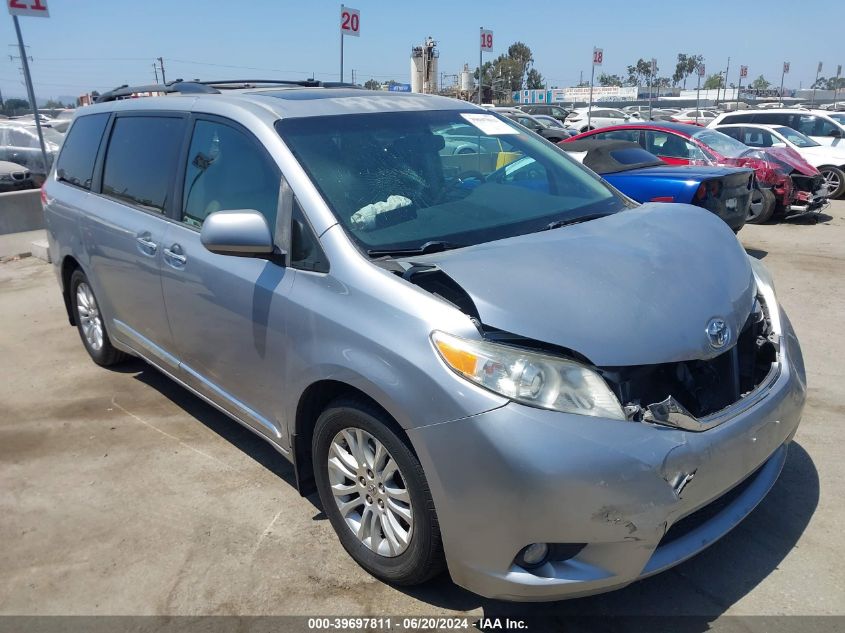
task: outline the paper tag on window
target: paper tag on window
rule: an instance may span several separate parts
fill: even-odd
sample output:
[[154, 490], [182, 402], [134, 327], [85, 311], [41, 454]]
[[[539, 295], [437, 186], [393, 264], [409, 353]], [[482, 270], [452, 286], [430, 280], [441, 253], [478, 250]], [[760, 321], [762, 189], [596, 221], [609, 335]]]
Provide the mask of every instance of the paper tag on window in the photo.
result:
[[461, 113], [462, 117], [485, 134], [490, 135], [509, 135], [519, 134], [520, 131], [494, 116], [490, 114], [480, 113]]

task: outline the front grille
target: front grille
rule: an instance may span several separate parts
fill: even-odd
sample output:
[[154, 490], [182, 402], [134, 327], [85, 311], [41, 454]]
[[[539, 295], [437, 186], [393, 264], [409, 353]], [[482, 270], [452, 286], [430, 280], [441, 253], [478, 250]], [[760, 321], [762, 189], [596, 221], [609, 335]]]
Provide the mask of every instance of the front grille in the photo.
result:
[[22, 181], [26, 179], [26, 172], [14, 172], [11, 174], [13, 179], [17, 181]]
[[758, 297], [754, 307], [739, 335], [736, 345], [726, 352], [707, 360], [692, 360], [652, 365], [601, 368], [601, 372], [625, 407], [629, 419], [641, 421], [649, 405], [662, 402], [671, 396], [693, 416], [700, 419], [730, 406], [752, 391], [763, 382], [777, 361], [778, 353], [767, 310], [762, 297]]

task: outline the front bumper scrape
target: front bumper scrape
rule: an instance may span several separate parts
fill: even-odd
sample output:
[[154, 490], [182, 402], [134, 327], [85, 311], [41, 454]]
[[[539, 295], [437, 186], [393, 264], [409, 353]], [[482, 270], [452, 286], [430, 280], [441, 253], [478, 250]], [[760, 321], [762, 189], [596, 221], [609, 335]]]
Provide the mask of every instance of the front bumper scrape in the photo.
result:
[[[455, 583], [483, 596], [509, 600], [555, 600], [593, 594], [621, 587], [683, 561], [716, 541], [744, 518], [772, 487], [785, 461], [786, 447], [797, 429], [804, 403], [806, 387], [801, 352], [788, 320], [784, 314], [780, 373], [763, 399], [720, 425], [702, 432], [552, 412], [512, 403], [498, 409], [456, 421], [416, 428], [408, 432], [426, 473], [440, 524], [449, 569]], [[536, 570], [526, 570], [513, 563], [517, 553], [528, 544], [537, 542], [587, 545], [571, 559], [546, 563]], [[705, 509], [733, 489], [740, 491], [723, 508], [680, 536], [670, 530], [683, 519]]]

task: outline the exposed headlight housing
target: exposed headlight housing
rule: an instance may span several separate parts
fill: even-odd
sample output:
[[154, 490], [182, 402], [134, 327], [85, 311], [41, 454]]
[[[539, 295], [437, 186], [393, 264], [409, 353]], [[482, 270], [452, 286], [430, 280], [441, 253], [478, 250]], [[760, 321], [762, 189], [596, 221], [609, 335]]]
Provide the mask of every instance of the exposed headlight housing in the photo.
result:
[[623, 420], [627, 419], [618, 400], [599, 373], [576, 362], [563, 358], [490, 342], [465, 339], [435, 330], [431, 336], [436, 350], [447, 365], [462, 377], [503, 396], [526, 405], [569, 413]]
[[764, 264], [755, 258], [748, 256], [754, 277], [758, 292], [762, 295], [768, 309], [769, 316], [774, 333], [778, 335], [782, 333], [780, 314], [780, 308], [777, 301], [773, 279], [769, 270]]

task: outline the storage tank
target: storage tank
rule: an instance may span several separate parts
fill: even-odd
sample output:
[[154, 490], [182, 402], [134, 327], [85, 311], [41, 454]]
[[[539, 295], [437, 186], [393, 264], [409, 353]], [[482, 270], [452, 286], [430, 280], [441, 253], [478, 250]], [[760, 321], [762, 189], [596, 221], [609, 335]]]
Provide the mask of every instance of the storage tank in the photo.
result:
[[432, 93], [437, 91], [438, 73], [438, 63], [439, 53], [436, 48], [436, 42], [429, 36], [422, 46], [416, 46], [412, 48], [410, 62], [410, 82], [412, 92], [421, 93]]
[[471, 92], [474, 88], [475, 81], [474, 80], [473, 72], [469, 70], [468, 64], [464, 64], [464, 67], [460, 74], [459, 84], [459, 88], [461, 92]]

